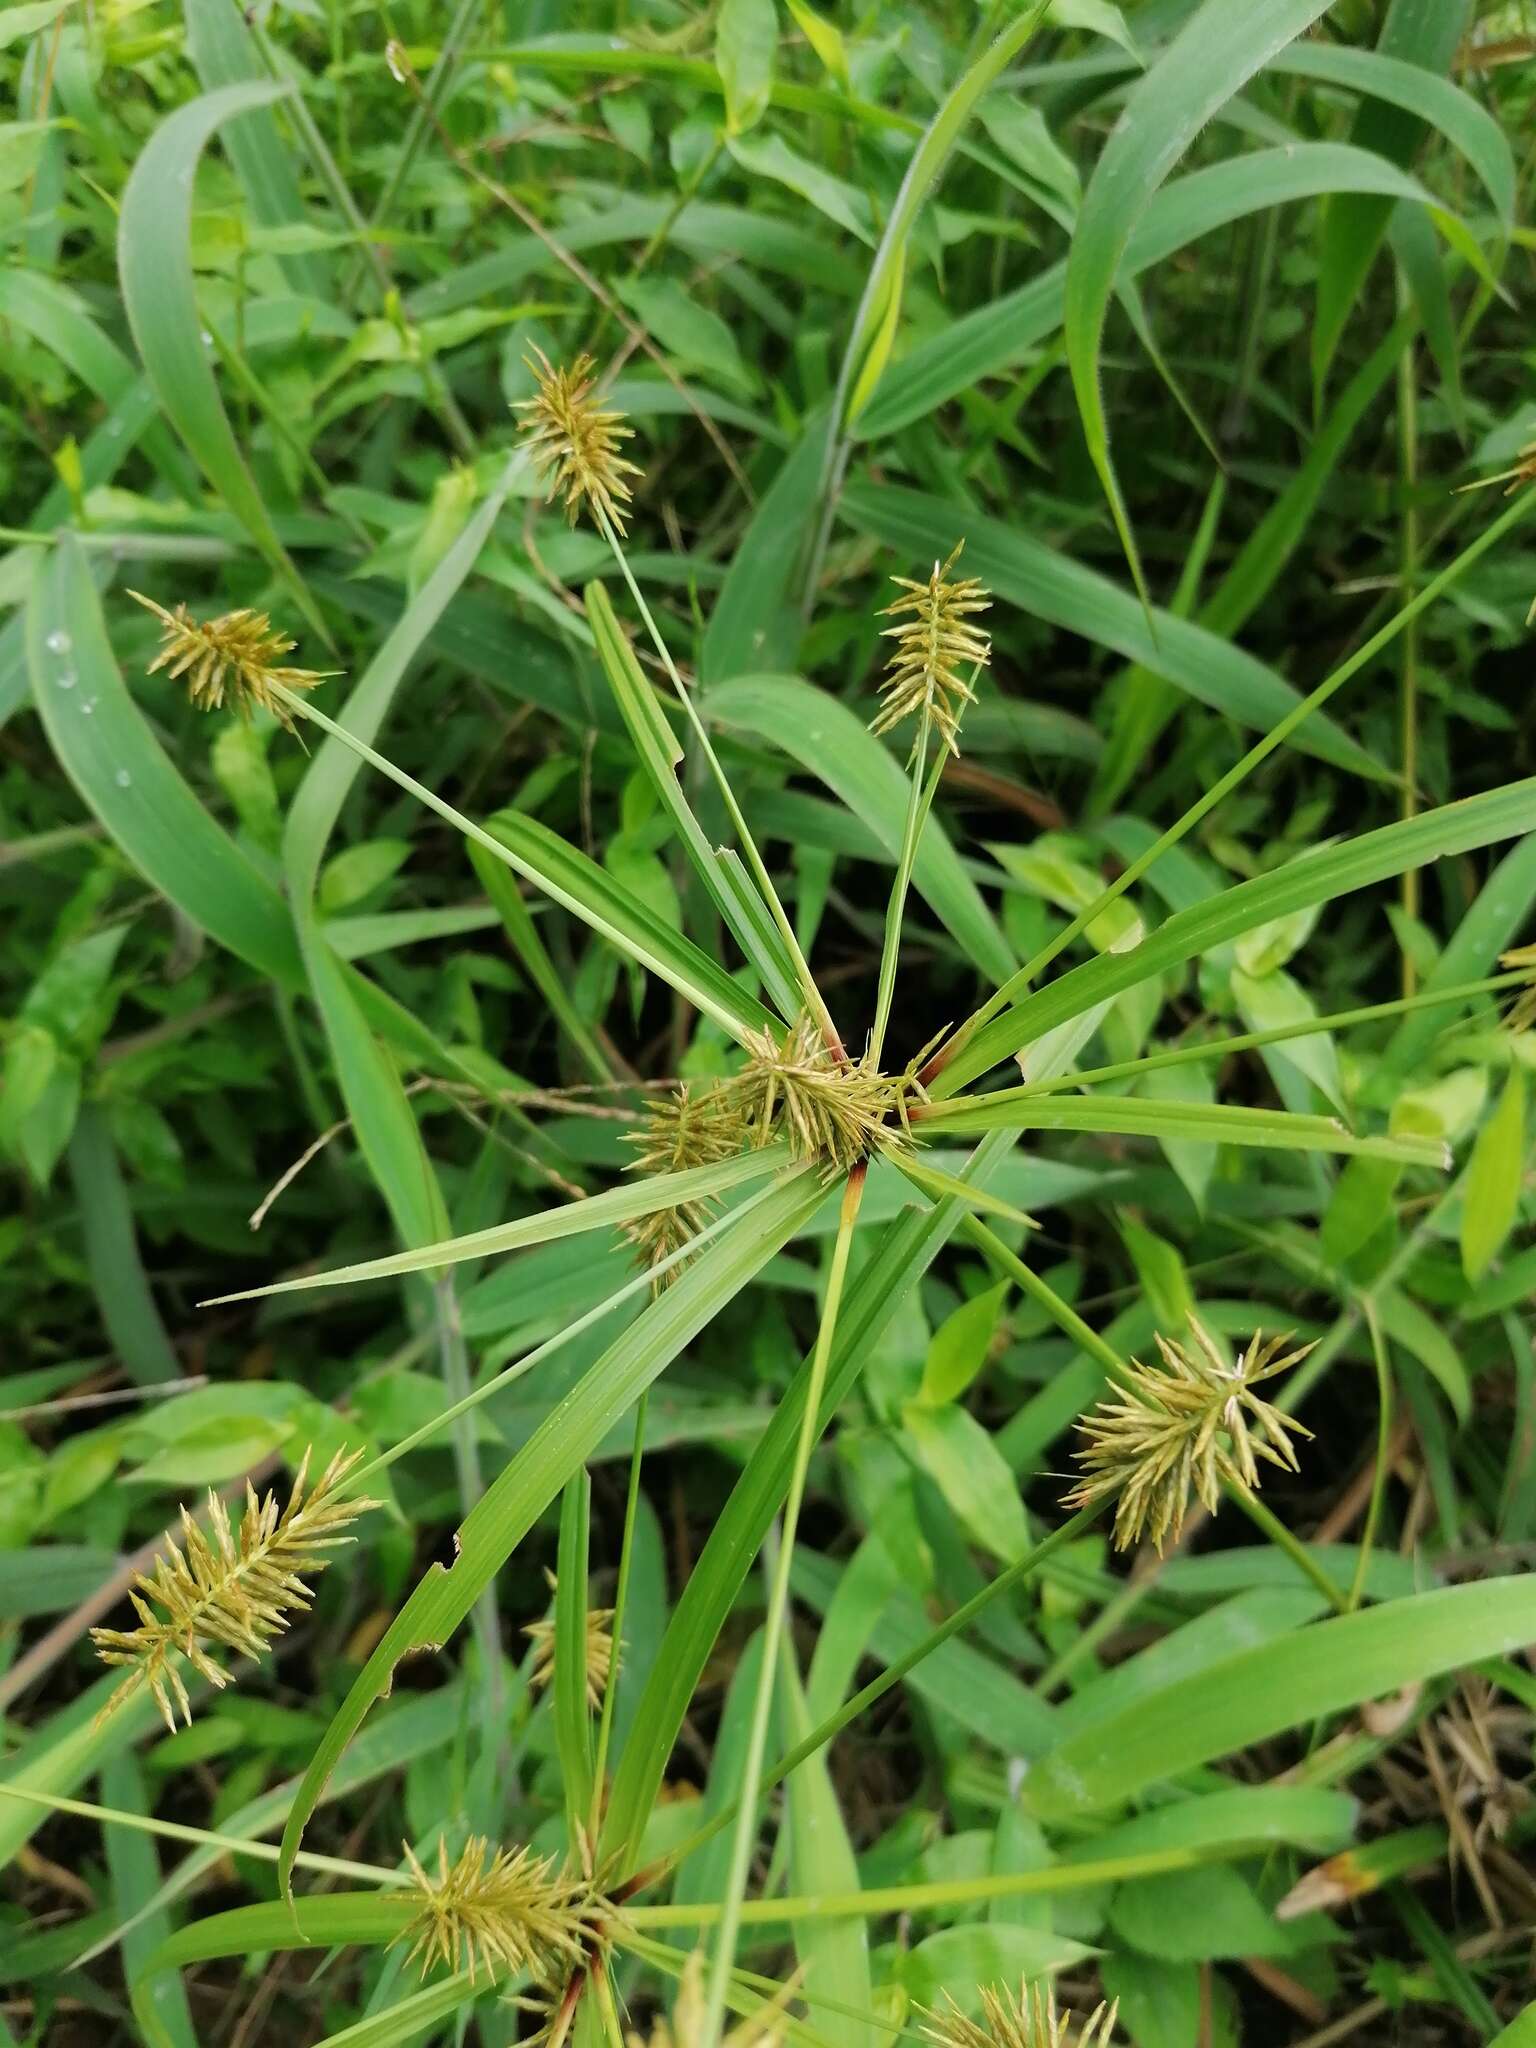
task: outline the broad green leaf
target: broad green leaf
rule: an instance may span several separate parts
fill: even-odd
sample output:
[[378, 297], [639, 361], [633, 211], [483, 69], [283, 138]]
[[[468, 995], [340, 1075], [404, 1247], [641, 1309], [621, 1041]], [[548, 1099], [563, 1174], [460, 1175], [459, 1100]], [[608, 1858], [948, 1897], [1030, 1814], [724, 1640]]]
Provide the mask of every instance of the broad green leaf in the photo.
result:
[[1461, 1426], [1465, 1426], [1472, 1416], [1473, 1394], [1467, 1371], [1453, 1341], [1434, 1317], [1399, 1289], [1385, 1288], [1378, 1293], [1378, 1313], [1387, 1335], [1421, 1363], [1443, 1392]]
[[[1344, 144], [1303, 142], [1254, 152], [1195, 171], [1156, 195], [1126, 247], [1119, 268], [1122, 283], [1205, 235], [1258, 211], [1336, 191], [1360, 191], [1391, 199], [1431, 200], [1425, 188], [1372, 152]], [[1060, 330], [1064, 319], [1067, 265], [1063, 262], [1041, 273], [1026, 284], [948, 323], [940, 335], [922, 342], [888, 372], [858, 425], [861, 438], [878, 439], [920, 418], [983, 379], [1003, 373]]]
[[1536, 778], [1527, 778], [1308, 854], [1265, 876], [1235, 886], [1172, 917], [1131, 953], [1105, 955], [1065, 974], [980, 1029], [935, 1083], [935, 1094], [948, 1094], [1045, 1032], [1144, 979], [1170, 969], [1287, 912], [1332, 899], [1445, 857], [1536, 830]]
[[951, 1313], [938, 1328], [930, 1341], [924, 1366], [921, 1394], [927, 1404], [938, 1405], [958, 1400], [985, 1366], [1008, 1290], [1006, 1281], [971, 1297]]
[[113, 1144], [108, 1119], [99, 1105], [87, 1102], [76, 1123], [69, 1149], [70, 1175], [79, 1207], [87, 1264], [101, 1319], [124, 1368], [139, 1385], [164, 1385], [180, 1377], [181, 1366], [156, 1306], [139, 1252], [133, 1211]]
[[1127, 244], [1153, 197], [1200, 130], [1256, 72], [1326, 12], [1331, 0], [1253, 0], [1236, 10], [1225, 0], [1207, 0], [1132, 93], [1097, 163], [1078, 215], [1065, 278], [1064, 321], [1067, 355], [1091, 457], [1103, 485], [1139, 588], [1145, 589], [1139, 557], [1110, 453], [1108, 424], [1101, 385], [1101, 352], [1108, 309]]
[[735, 138], [755, 126], [767, 109], [772, 83], [778, 31], [775, 0], [722, 0], [716, 17], [715, 63], [722, 82], [726, 105], [728, 134]]
[[325, 1732], [294, 1800], [284, 1834], [280, 1879], [289, 1889], [294, 1856], [326, 1781], [374, 1703], [389, 1687], [396, 1663], [414, 1648], [446, 1642], [546, 1507], [610, 1429], [677, 1355], [817, 1210], [824, 1195], [817, 1176], [802, 1168], [768, 1191], [658, 1297], [559, 1401], [518, 1454], [510, 1460], [460, 1526], [452, 1567], [433, 1564], [403, 1605]]
[[272, 979], [294, 986], [302, 976], [290, 918], [276, 890], [212, 818], [177, 772], [128, 692], [113, 656], [99, 602], [82, 548], [65, 536], [39, 566], [28, 611], [28, 653], [34, 699], [56, 757], [85, 802], [136, 868], [195, 924]]
[[[1317, 1015], [1315, 1002], [1293, 977], [1278, 967], [1258, 976], [1236, 968], [1231, 977], [1231, 991], [1243, 1021], [1250, 1031], [1260, 1032], [1304, 1023]], [[1336, 1046], [1331, 1034], [1323, 1031], [1289, 1039], [1263, 1051], [1266, 1063], [1287, 1062], [1343, 1114], [1345, 1107]]]
[[865, 244], [873, 244], [875, 238], [869, 201], [862, 191], [834, 175], [815, 160], [794, 149], [777, 132], [758, 135], [734, 134], [727, 145], [736, 161], [750, 175], [777, 183], [817, 210], [839, 230]]
[[247, 466], [221, 401], [199, 310], [191, 260], [192, 199], [197, 163], [216, 132], [237, 117], [272, 105], [290, 90], [284, 83], [266, 81], [224, 87], [177, 108], [158, 127], [138, 157], [122, 199], [118, 236], [119, 269], [125, 306], [139, 353], [162, 406], [223, 504], [233, 512], [273, 570], [283, 579], [292, 599], [324, 642], [327, 628], [279, 539], [261, 492]]
[[1473, 1149], [1464, 1190], [1460, 1238], [1463, 1269], [1473, 1286], [1482, 1278], [1505, 1243], [1518, 1215], [1524, 1175], [1526, 1143], [1525, 1081], [1522, 1069], [1513, 1063], [1495, 1109], [1479, 1133]]
[[1525, 1647], [1536, 1624], [1536, 1599], [1527, 1580], [1519, 1576], [1414, 1595], [1348, 1616], [1332, 1618], [1239, 1654], [1063, 1742], [1034, 1765], [1021, 1792], [1026, 1809], [1044, 1820], [1066, 1820], [1120, 1805], [1154, 1783], [1172, 1780], [1207, 1763], [1410, 1685]]
[[[1341, 194], [1331, 199], [1324, 214], [1318, 258], [1318, 302], [1310, 334], [1314, 387], [1321, 392], [1345, 325], [1373, 263], [1388, 224], [1391, 206], [1383, 197]], [[1392, 0], [1377, 46], [1379, 56], [1404, 69], [1419, 68], [1432, 75], [1446, 72], [1462, 42], [1470, 15], [1470, 0]], [[1412, 111], [1400, 92], [1369, 100], [1359, 109], [1352, 130], [1352, 139], [1387, 159], [1405, 166], [1412, 158], [1427, 125], [1421, 112]]]
[[937, 1487], [973, 1542], [1006, 1565], [1014, 1563], [1029, 1549], [1028, 1525], [1016, 1480], [989, 1433], [966, 1409], [952, 1402], [937, 1406], [920, 1400], [907, 1403], [902, 1412], [902, 1437], [909, 1454]]
[[[753, 675], [715, 686], [703, 701], [708, 716], [768, 739], [830, 787], [876, 834], [895, 862], [901, 848], [909, 784], [896, 760], [844, 703], [799, 677]], [[932, 819], [924, 835], [913, 870], [913, 884], [980, 972], [997, 982], [1014, 969], [1012, 952], [937, 819]]]

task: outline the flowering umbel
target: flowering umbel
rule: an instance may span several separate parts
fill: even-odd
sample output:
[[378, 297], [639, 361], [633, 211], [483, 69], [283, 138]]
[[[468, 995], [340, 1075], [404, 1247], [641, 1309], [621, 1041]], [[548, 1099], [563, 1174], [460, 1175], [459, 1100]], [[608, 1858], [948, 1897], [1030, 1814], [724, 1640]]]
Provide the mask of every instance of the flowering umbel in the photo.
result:
[[864, 1063], [839, 1059], [828, 1049], [817, 1024], [805, 1017], [781, 1041], [771, 1029], [746, 1038], [750, 1060], [736, 1084], [745, 1094], [755, 1142], [767, 1143], [783, 1135], [797, 1161], [821, 1165], [829, 1177], [852, 1169], [870, 1156], [900, 1146], [903, 1130], [887, 1120], [900, 1106], [903, 1082]]
[[1086, 1474], [1066, 1497], [1067, 1506], [1083, 1506], [1117, 1496], [1115, 1539], [1122, 1550], [1148, 1536], [1160, 1553], [1169, 1534], [1177, 1541], [1192, 1492], [1214, 1512], [1223, 1481], [1255, 1492], [1259, 1482], [1258, 1459], [1291, 1471], [1299, 1469], [1289, 1433], [1312, 1434], [1258, 1396], [1253, 1387], [1297, 1364], [1313, 1347], [1307, 1344], [1287, 1353], [1289, 1334], [1266, 1341], [1256, 1332], [1243, 1356], [1229, 1368], [1209, 1332], [1194, 1316], [1189, 1317], [1190, 1345], [1157, 1337], [1162, 1367], [1131, 1363], [1129, 1382], [1119, 1400], [1103, 1403], [1078, 1425], [1088, 1442], [1079, 1455]]
[[182, 602], [172, 612], [135, 590], [128, 594], [162, 620], [162, 647], [147, 671], [152, 674], [167, 667], [172, 680], [187, 677], [190, 700], [201, 710], [219, 710], [227, 699], [248, 723], [254, 707], [268, 710], [290, 732], [296, 730], [291, 711], [275, 693], [274, 685], [298, 692], [308, 691], [337, 671], [319, 672], [282, 665], [281, 658], [298, 643], [273, 627], [269, 615], [246, 607], [200, 623]]
[[574, 524], [579, 507], [584, 501], [600, 524], [605, 518], [622, 538], [632, 493], [624, 478], [642, 475], [638, 467], [618, 454], [620, 442], [634, 437], [621, 412], [601, 407], [596, 394], [594, 358], [580, 354], [569, 369], [553, 366], [537, 347], [526, 360], [538, 381], [535, 396], [517, 403], [532, 456], [552, 500], [563, 492], [568, 519]]
[[958, 756], [958, 727], [966, 705], [974, 701], [974, 690], [960, 669], [986, 667], [990, 657], [990, 640], [971, 623], [975, 615], [990, 608], [990, 598], [979, 579], [950, 577], [965, 544], [961, 541], [942, 565], [936, 560], [927, 582], [891, 578], [904, 593], [880, 614], [903, 620], [882, 633], [896, 642], [881, 689], [884, 702], [870, 729], [878, 735], [926, 708], [946, 748]]
[[395, 1940], [409, 1942], [408, 1960], [417, 1962], [424, 1976], [437, 1964], [456, 1972], [466, 1966], [473, 1980], [482, 1968], [488, 1976], [527, 1970], [539, 1984], [549, 1987], [585, 1961], [597, 1932], [595, 1897], [587, 1881], [558, 1872], [553, 1858], [537, 1858], [530, 1849], [495, 1848], [483, 1837], [470, 1837], [459, 1857], [450, 1863], [445, 1845], [440, 1841], [436, 1872], [424, 1868], [407, 1844], [404, 1850], [414, 1881], [406, 1896], [415, 1910]]
[[259, 1500], [248, 1482], [245, 1512], [235, 1529], [222, 1500], [209, 1491], [207, 1535], [182, 1507], [183, 1548], [171, 1539], [149, 1574], [140, 1574], [130, 1598], [141, 1624], [128, 1632], [96, 1627], [90, 1632], [99, 1656], [107, 1665], [129, 1667], [130, 1675], [109, 1698], [104, 1713], [110, 1713], [146, 1685], [173, 1733], [178, 1712], [190, 1724], [191, 1702], [172, 1655], [178, 1651], [200, 1676], [219, 1689], [231, 1681], [208, 1652], [214, 1644], [257, 1658], [288, 1625], [291, 1615], [308, 1610], [312, 1597], [305, 1580], [334, 1561], [327, 1553], [351, 1539], [341, 1533], [352, 1520], [380, 1504], [368, 1499], [336, 1499], [336, 1490], [364, 1455], [337, 1453], [306, 1497], [309, 1451], [297, 1470], [287, 1506], [280, 1510], [273, 1491]]
[[[630, 1169], [652, 1176], [719, 1164], [740, 1154], [748, 1144], [748, 1133], [739, 1100], [728, 1082], [685, 1082], [649, 1103], [642, 1125], [627, 1140], [639, 1152]], [[693, 1199], [634, 1219], [622, 1227], [647, 1264], [659, 1265], [699, 1233], [708, 1222], [714, 1205], [706, 1199]], [[674, 1265], [664, 1278], [675, 1279], [683, 1268]]]
[[[981, 1989], [982, 2018], [979, 2022], [964, 2015], [952, 2000], [947, 2013], [928, 2012], [922, 2037], [942, 2048], [1067, 2048], [1067, 2017], [1058, 2012], [1053, 1999], [1037, 1981], [1034, 1985], [1021, 1984], [1018, 1996], [1000, 1986]], [[1117, 2013], [1117, 2004], [1099, 2004], [1076, 2036], [1076, 2048], [1107, 2048]]]

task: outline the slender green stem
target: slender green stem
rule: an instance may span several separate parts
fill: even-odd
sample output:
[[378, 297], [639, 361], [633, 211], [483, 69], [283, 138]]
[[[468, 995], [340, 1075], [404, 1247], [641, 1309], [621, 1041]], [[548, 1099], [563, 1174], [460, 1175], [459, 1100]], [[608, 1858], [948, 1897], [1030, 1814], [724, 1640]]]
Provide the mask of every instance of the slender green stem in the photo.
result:
[[1123, 1386], [1132, 1384], [1128, 1368], [1111, 1346], [1053, 1289], [976, 1216], [969, 1215], [962, 1218], [958, 1229], [1000, 1270], [1005, 1272], [1079, 1347], [1101, 1364], [1112, 1380]]
[[932, 725], [932, 703], [925, 703], [910, 765], [910, 791], [902, 845], [888, 903], [878, 983], [876, 1014], [867, 1052], [868, 1065], [878, 1070], [893, 998], [906, 900], [920, 839], [943, 766], [944, 751], [941, 747], [931, 780], [925, 783], [925, 767]]
[[[518, 859], [504, 843], [301, 696], [275, 682], [270, 685], [273, 696], [295, 714], [302, 716], [337, 739], [474, 843], [484, 848], [514, 873], [540, 887], [586, 922], [592, 923], [591, 915], [578, 900], [553, 889], [545, 877]], [[741, 1025], [728, 1011], [713, 1001], [703, 989], [688, 989], [688, 999], [713, 1018], [729, 1036], [740, 1039]]]
[[693, 694], [684, 683], [629, 564], [618, 535], [606, 513], [594, 505], [592, 514], [612, 553], [675, 692], [681, 702], [765, 904], [781, 934], [809, 1008], [822, 1031], [830, 1049], [841, 1053], [842, 1041], [825, 1002], [816, 985], [793, 928], [693, 700]]
[[[1002, 1899], [1059, 1894], [1236, 1860], [1263, 1845], [1233, 1842], [1214, 1848], [1168, 1848], [1100, 1859], [1056, 1863], [1048, 1868], [971, 1878], [875, 1888], [855, 1892], [761, 1898], [745, 1902], [738, 1911], [741, 1925], [778, 1925], [782, 1923], [883, 1916], [970, 1907]], [[718, 1902], [625, 1908], [628, 1917], [641, 1931], [718, 1925], [725, 1910]]]
[[[828, 1716], [762, 1774], [757, 1797], [762, 1799], [797, 1767], [828, 1744], [947, 1642], [972, 1625], [993, 1602], [1026, 1582], [1054, 1556], [1084, 1535], [1107, 1509], [1108, 1501], [1099, 1501], [1079, 1511], [971, 1597], [913, 1647], [894, 1660], [878, 1676]], [[721, 1832], [741, 1810], [740, 1800], [725, 1806], [711, 1821], [680, 1844], [647, 1877], [647, 1885], [658, 1881]]]
[[[1419, 473], [1419, 436], [1416, 350], [1411, 342], [1399, 359], [1398, 374], [1400, 469], [1403, 500], [1400, 536], [1401, 588], [1412, 590], [1420, 571], [1421, 525], [1416, 499]], [[1401, 816], [1407, 820], [1418, 811], [1419, 630], [1416, 620], [1405, 629], [1400, 650]], [[1408, 867], [1401, 877], [1401, 906], [1406, 918], [1416, 921], [1420, 910], [1419, 870]], [[1404, 996], [1412, 996], [1417, 985], [1417, 968], [1406, 936], [1402, 953], [1402, 984]]]
[[781, 1642], [788, 1605], [790, 1571], [809, 1466], [817, 1435], [821, 1403], [851, 1247], [867, 1174], [862, 1164], [848, 1174], [792, 1471], [762, 1637], [762, 1657], [742, 1774], [742, 1787], [726, 1882], [720, 1924], [712, 1955], [699, 2048], [718, 2048], [724, 2017], [726, 1995], [757, 1829], [757, 1803]]
[[1356, 1609], [1363, 1599], [1369, 1567], [1379, 1529], [1389, 1472], [1391, 1435], [1393, 1420], [1393, 1385], [1389, 1359], [1374, 1302], [1366, 1301], [1364, 1311], [1370, 1333], [1378, 1386], [1378, 1424], [1376, 1456], [1367, 1511], [1361, 1535], [1355, 1572], [1349, 1595], [1349, 1611]]
[[[442, 1380], [453, 1419], [450, 1430], [461, 1517], [466, 1520], [483, 1495], [475, 1429], [465, 1404], [471, 1391], [467, 1358], [453, 1276], [444, 1272], [434, 1282], [432, 1294]], [[502, 1747], [507, 1723], [499, 1611], [494, 1582], [481, 1591], [472, 1608], [473, 1633], [482, 1668], [481, 1682], [484, 1704], [483, 1744], [493, 1763], [493, 1775], [499, 1779]]]
[[[795, 2000], [812, 2007], [901, 2038], [923, 2041], [929, 2038], [876, 2013], [823, 1996], [795, 1983], [792, 1994]], [[761, 2014], [765, 2008], [780, 2008], [789, 1994], [781, 1981], [738, 1967], [732, 1971], [732, 1981], [738, 1992], [737, 2009], [749, 2017]], [[688, 1958], [675, 1947], [626, 1929], [615, 1938], [620, 1946], [675, 1980], [681, 1978]]]
[[947, 1094], [972, 1075], [946, 1072], [973, 1034], [999, 1012], [1015, 1003], [1053, 960], [1147, 872], [1168, 851], [1175, 846], [1345, 684], [1366, 667], [1470, 568], [1536, 509], [1536, 490], [1516, 498], [1480, 535], [1372, 636], [1290, 711], [1143, 853], [1132, 860], [1111, 884], [999, 988], [951, 1037], [924, 1072], [925, 1083], [945, 1082], [934, 1091]]
[[[640, 1492], [648, 1401], [648, 1389], [636, 1403], [634, 1437], [630, 1464], [621, 1547], [612, 1617], [612, 1651], [601, 1711], [594, 1764], [593, 1799], [588, 1831], [596, 1840], [601, 1820], [608, 1755], [620, 1682], [625, 1620]], [[696, 1236], [680, 1251], [691, 1258], [699, 1241]]]
[[[0, 1795], [106, 1825], [114, 1825], [200, 1848], [209, 1848], [275, 1864], [281, 1852], [277, 1844], [182, 1824], [0, 1781]], [[331, 1876], [362, 1880], [386, 1888], [404, 1887], [412, 1881], [407, 1873], [386, 1867], [302, 1851], [295, 1858], [300, 1867]]]
[[439, 1431], [519, 1379], [554, 1352], [609, 1315], [635, 1294], [652, 1289], [656, 1281], [680, 1264], [692, 1258], [703, 1244], [747, 1215], [774, 1190], [771, 1182], [731, 1210], [712, 1219], [683, 1246], [655, 1265], [635, 1275], [629, 1282], [479, 1387], [468, 1392], [458, 1403], [432, 1418], [350, 1474], [337, 1490], [337, 1495], [358, 1490], [375, 1473], [388, 1467], [439, 1433]]
[[1420, 1009], [1453, 1005], [1517, 986], [1530, 978], [1525, 972], [1515, 971], [1471, 982], [1263, 1030], [1209, 1040], [1090, 1070], [1080, 1070], [1026, 1084], [1009, 1092], [1021, 1098], [1074, 1090], [1133, 1078], [1156, 1071], [1223, 1058], [1267, 1046], [1407, 1014]]
[[1303, 1543], [1256, 1494], [1241, 1485], [1227, 1486], [1227, 1496], [1237, 1504], [1268, 1540], [1287, 1555], [1339, 1614], [1349, 1612], [1350, 1598]]

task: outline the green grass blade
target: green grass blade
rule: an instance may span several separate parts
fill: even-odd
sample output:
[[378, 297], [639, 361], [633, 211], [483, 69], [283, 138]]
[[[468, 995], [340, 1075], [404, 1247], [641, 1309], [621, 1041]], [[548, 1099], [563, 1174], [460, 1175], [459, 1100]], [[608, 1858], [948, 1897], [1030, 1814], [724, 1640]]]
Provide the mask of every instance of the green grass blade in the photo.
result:
[[[715, 687], [704, 700], [710, 716], [770, 740], [809, 772], [818, 776], [876, 834], [895, 862], [902, 847], [908, 801], [908, 782], [897, 761], [846, 704], [799, 677], [752, 675]], [[1006, 979], [1016, 964], [1010, 947], [938, 821], [930, 819], [913, 867], [913, 884], [980, 973], [994, 982]]]
[[182, 1368], [159, 1313], [140, 1257], [132, 1208], [112, 1139], [106, 1114], [98, 1104], [87, 1102], [80, 1111], [68, 1148], [69, 1169], [80, 1211], [86, 1261], [103, 1324], [128, 1375], [141, 1385], [162, 1385], [180, 1378]]
[[1532, 1636], [1534, 1598], [1528, 1581], [1517, 1577], [1414, 1595], [1272, 1640], [1137, 1702], [1132, 1709], [1070, 1737], [1033, 1767], [1022, 1792], [1026, 1808], [1044, 1820], [1064, 1820], [1121, 1804], [1155, 1782], [1161, 1783], [1241, 1749], [1413, 1684], [1524, 1648]]
[[124, 302], [139, 353], [162, 406], [222, 502], [234, 514], [320, 638], [328, 643], [327, 629], [278, 536], [261, 493], [244, 460], [223, 405], [205, 344], [191, 259], [193, 185], [199, 158], [223, 124], [280, 99], [289, 88], [268, 82], [227, 87], [189, 102], [167, 117], [141, 152], [123, 195], [118, 234], [118, 259]]
[[295, 987], [302, 973], [290, 918], [276, 890], [210, 816], [174, 767], [132, 699], [117, 668], [85, 553], [66, 536], [39, 565], [28, 610], [27, 638], [33, 697], [57, 760], [87, 805], [137, 869], [197, 926], [273, 980]]
[[1002, 1090], [978, 1097], [958, 1097], [936, 1107], [913, 1126], [920, 1132], [973, 1135], [996, 1129], [1102, 1132], [1172, 1141], [1233, 1144], [1258, 1147], [1347, 1154], [1448, 1169], [1450, 1156], [1443, 1141], [1414, 1137], [1355, 1136], [1334, 1118], [1216, 1103], [1155, 1101], [1121, 1096], [1098, 1098], [1043, 1097], [1023, 1088]]
[[680, 1351], [809, 1219], [824, 1194], [815, 1175], [801, 1169], [765, 1193], [624, 1333], [556, 1406], [519, 1453], [506, 1465], [462, 1524], [453, 1567], [433, 1565], [402, 1607], [320, 1740], [293, 1804], [283, 1838], [282, 1884], [288, 1890], [295, 1851], [332, 1770], [375, 1701], [387, 1690], [397, 1661], [415, 1647], [447, 1641], [535, 1521], [609, 1430]]
[[1437, 860], [1536, 830], [1536, 778], [1529, 778], [1306, 855], [1271, 874], [1234, 887], [1171, 918], [1133, 950], [1088, 961], [982, 1026], [940, 1074], [933, 1092], [947, 1096], [1048, 1031], [1146, 979], [1287, 912], [1327, 901]]

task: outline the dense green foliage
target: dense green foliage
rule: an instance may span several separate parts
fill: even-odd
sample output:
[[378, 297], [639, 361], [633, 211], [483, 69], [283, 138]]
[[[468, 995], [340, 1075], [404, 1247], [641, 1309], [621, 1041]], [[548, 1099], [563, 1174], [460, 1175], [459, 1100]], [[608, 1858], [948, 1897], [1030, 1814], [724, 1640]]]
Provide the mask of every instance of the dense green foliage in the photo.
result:
[[[0, 480], [0, 1928], [0, 2043], [563, 2041], [599, 2048], [938, 2041], [969, 2048], [1053, 2048], [1025, 1978], [1135, 2045], [1529, 2038], [1536, 1483], [1530, 958], [1536, 933], [1535, 464], [1536, 20], [1520, 0], [897, 0], [239, 8], [230, 0], [28, 0], [0, 14]], [[881, 716], [893, 597], [931, 572], [991, 593], [937, 654], [910, 638]], [[622, 413], [633, 437], [580, 443], [569, 521], [527, 441], [552, 394]], [[174, 669], [209, 619], [248, 607], [271, 618], [214, 629], [246, 663], [211, 716]], [[283, 1503], [346, 1447], [359, 1514]], [[1301, 1357], [1250, 1394], [1251, 1338], [1291, 1331]], [[283, 663], [325, 675], [299, 698], [267, 685]], [[600, 397], [550, 383], [591, 353]]]

